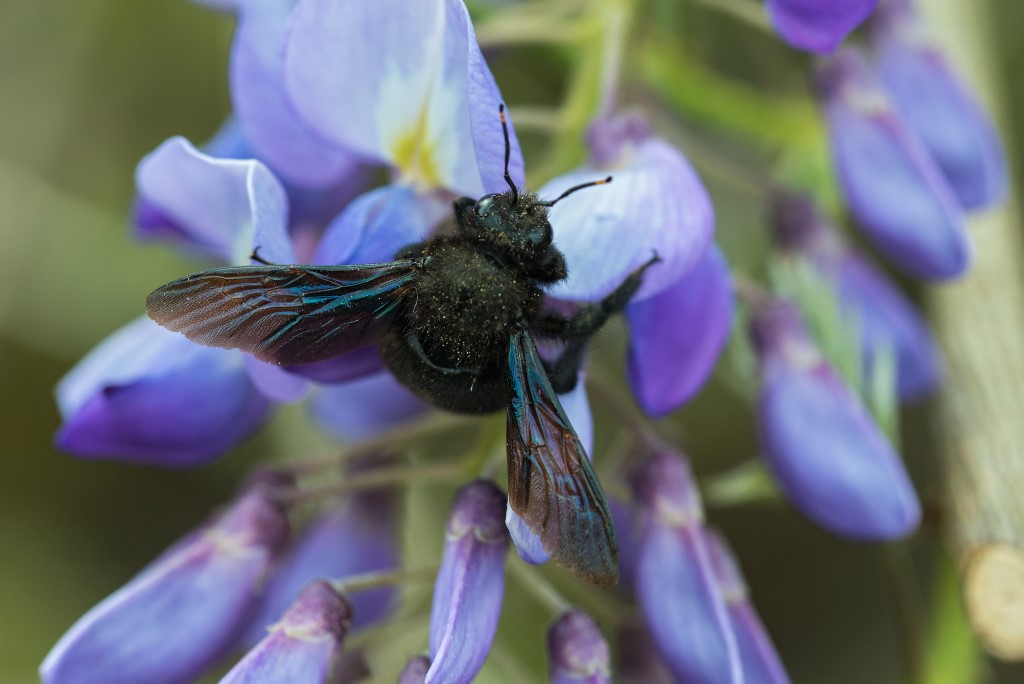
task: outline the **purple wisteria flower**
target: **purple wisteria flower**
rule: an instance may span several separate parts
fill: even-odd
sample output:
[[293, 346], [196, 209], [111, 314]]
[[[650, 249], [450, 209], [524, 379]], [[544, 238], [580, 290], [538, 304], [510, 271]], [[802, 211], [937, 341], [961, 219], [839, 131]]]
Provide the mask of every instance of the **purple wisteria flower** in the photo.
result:
[[722, 594], [725, 599], [730, 619], [737, 641], [744, 677], [745, 684], [789, 684], [790, 680], [771, 640], [749, 598], [748, 591], [737, 564], [727, 543], [722, 536], [713, 531], [707, 531], [706, 540], [713, 568]]
[[835, 50], [850, 32], [870, 15], [879, 0], [766, 0], [766, 8], [774, 28], [785, 41], [794, 47], [814, 53], [829, 53]]
[[[626, 311], [631, 326], [630, 382], [642, 406], [654, 415], [668, 414], [696, 392], [710, 374], [732, 323], [732, 298], [727, 265], [711, 242], [714, 230], [714, 213], [708, 193], [685, 157], [671, 145], [653, 136], [645, 119], [636, 113], [595, 121], [587, 132], [591, 158], [588, 164], [546, 184], [538, 193], [555, 198], [568, 187], [611, 174], [614, 182], [589, 195], [586, 202], [561, 202], [550, 210], [556, 245], [566, 256], [569, 278], [551, 288], [551, 297], [572, 302], [592, 302], [610, 293], [626, 276], [656, 253], [661, 261], [644, 273], [644, 281]], [[704, 305], [695, 307], [697, 290], [703, 293]]]
[[796, 195], [780, 195], [774, 202], [772, 221], [775, 242], [785, 254], [804, 258], [827, 280], [834, 284], [844, 312], [853, 318], [860, 333], [865, 375], [869, 376], [879, 353], [891, 353], [895, 356], [898, 391], [901, 399], [908, 401], [920, 398], [935, 389], [941, 381], [941, 355], [923, 317], [901, 291], [867, 260], [845, 242], [834, 227], [830, 225], [808, 198]]
[[712, 566], [705, 536], [701, 501], [687, 463], [677, 454], [662, 452], [650, 456], [637, 467], [631, 480], [635, 496], [636, 535], [635, 582], [636, 598], [652, 636], [667, 665], [678, 680], [700, 684], [743, 683], [743, 678], [737, 642]]
[[253, 484], [221, 514], [171, 547], [127, 584], [88, 612], [64, 635], [47, 656], [39, 671], [46, 684], [69, 684], [101, 681], [113, 684], [145, 681], [154, 683], [190, 681], [233, 648], [255, 606], [260, 585], [287, 538], [289, 526], [284, 510], [268, 496], [264, 483]]
[[435, 585], [429, 635], [431, 662], [425, 682], [469, 683], [484, 664], [496, 631], [504, 592], [504, 563], [510, 539], [503, 519], [507, 498], [490, 481], [476, 480], [460, 489], [455, 498], [446, 526], [446, 537], [441, 565]]
[[609, 648], [598, 627], [591, 617], [581, 610], [570, 610], [559, 617], [548, 631], [549, 679], [550, 684], [607, 684], [610, 680], [610, 659]]
[[826, 116], [834, 162], [842, 189], [851, 211], [869, 239], [897, 266], [916, 277], [935, 280], [955, 278], [968, 269], [970, 249], [962, 212], [955, 194], [927, 148], [890, 103], [883, 88], [874, 80], [861, 54], [846, 48], [824, 63], [818, 75], [818, 85]]
[[876, 69], [889, 92], [891, 99], [905, 120], [914, 130], [932, 155], [964, 207], [970, 209], [982, 207], [1001, 201], [1005, 195], [1008, 183], [1005, 156], [994, 126], [966, 85], [953, 73], [941, 48], [927, 36], [927, 28], [909, 0], [885, 0], [872, 22], [874, 38]]
[[810, 519], [837, 535], [871, 541], [896, 539], [911, 533], [920, 520], [920, 505], [900, 457], [861, 401], [812, 343], [794, 305], [775, 300], [761, 304], [752, 314], [751, 331], [759, 358], [761, 386], [758, 402], [758, 421], [762, 446], [770, 468], [787, 499]]
[[340, 655], [344, 639], [352, 622], [353, 609], [348, 600], [324, 581], [317, 581], [307, 586], [265, 637], [220, 680], [222, 684], [259, 684], [269, 682], [288, 682], [296, 684], [319, 684], [326, 682]]

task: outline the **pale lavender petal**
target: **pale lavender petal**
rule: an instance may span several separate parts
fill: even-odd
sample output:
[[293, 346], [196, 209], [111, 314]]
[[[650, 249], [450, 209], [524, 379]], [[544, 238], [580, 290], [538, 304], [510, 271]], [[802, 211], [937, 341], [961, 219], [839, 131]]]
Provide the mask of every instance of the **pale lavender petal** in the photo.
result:
[[915, 276], [927, 279], [950, 279], [963, 274], [969, 265], [970, 250], [962, 212], [954, 193], [926, 148], [886, 99], [885, 93], [872, 80], [859, 54], [846, 49], [823, 66], [819, 79], [829, 129], [834, 161], [842, 188], [850, 208], [867, 237], [895, 264]]
[[57, 385], [57, 399], [64, 422], [55, 440], [60, 448], [88, 458], [109, 458], [172, 467], [196, 466], [215, 458], [261, 426], [268, 414], [269, 402], [257, 391], [245, 370], [241, 352], [199, 346], [143, 317], [116, 332], [80, 361]]
[[[395, 165], [403, 178], [428, 187], [442, 187], [474, 197], [502, 189], [501, 166], [483, 169], [496, 161], [495, 145], [503, 144], [497, 110], [501, 97], [480, 56], [462, 0], [435, 0], [413, 3], [402, 0], [378, 0], [372, 3], [340, 3], [329, 0], [306, 0], [294, 12], [285, 52], [285, 83], [293, 105], [308, 124], [325, 138], [366, 157]], [[516, 173], [522, 174], [518, 144], [513, 151]], [[484, 119], [488, 113], [495, 119], [489, 126]]]
[[[170, 240], [179, 247], [228, 264], [246, 264], [253, 247], [253, 235], [286, 234], [288, 203], [283, 187], [265, 166], [253, 160], [217, 159], [199, 151], [184, 138], [176, 137], [168, 140], [141, 161], [136, 170], [139, 201], [146, 209], [135, 217], [141, 222], [136, 233], [141, 237], [157, 237]], [[268, 244], [264, 256], [282, 263], [292, 263], [279, 257], [290, 255], [276, 248]]]
[[550, 214], [555, 246], [565, 254], [569, 277], [549, 290], [552, 296], [571, 301], [595, 301], [610, 293], [634, 270], [650, 260], [656, 252], [661, 261], [647, 270], [635, 301], [651, 296], [677, 282], [700, 258], [712, 237], [714, 222], [713, 208], [705, 188], [685, 157], [669, 144], [653, 137], [628, 146], [615, 165], [586, 166], [549, 182], [538, 192], [542, 197], [554, 198], [571, 186], [612, 175], [614, 179], [610, 184], [584, 190], [561, 201], [552, 208]]
[[403, 386], [387, 371], [341, 384], [322, 387], [313, 395], [310, 407], [312, 414], [322, 429], [337, 438], [351, 440], [366, 438], [404, 423], [420, 415], [429, 409], [428, 405]]
[[440, 219], [451, 214], [450, 205], [432, 193], [419, 193], [409, 185], [387, 185], [370, 191], [355, 199], [328, 227], [314, 255], [314, 262], [320, 264], [359, 264], [391, 261], [399, 250], [411, 244], [423, 241]]
[[355, 156], [331, 144], [315, 134], [300, 120], [287, 98], [284, 87], [282, 54], [286, 23], [296, 0], [262, 0], [242, 3], [231, 55], [230, 74], [232, 103], [241, 125], [257, 156], [283, 178], [298, 185], [319, 187], [336, 186], [350, 174], [359, 172]]
[[[592, 454], [594, 445], [593, 420], [585, 387], [585, 376], [581, 372], [574, 390], [558, 396], [570, 422], [580, 439], [589, 458], [593, 458]], [[519, 557], [527, 563], [536, 565], [546, 563], [550, 558], [550, 554], [544, 550], [540, 537], [531, 530], [522, 518], [507, 504], [505, 521]]]
[[50, 651], [39, 671], [46, 684], [85, 684], [100, 681], [111, 684], [154, 683], [192, 681], [230, 649], [252, 606], [264, 575], [288, 535], [287, 515], [262, 493], [254, 491], [242, 497], [210, 526], [188, 535], [129, 582], [82, 617]]
[[737, 638], [745, 684], [789, 684], [790, 680], [770, 638], [749, 599], [748, 591], [732, 553], [724, 539], [714, 531], [706, 531], [706, 541], [712, 563], [720, 588], [728, 606], [729, 616]]
[[431, 615], [429, 644], [432, 662], [425, 679], [427, 683], [463, 684], [472, 681], [487, 657], [499, 620], [504, 588], [504, 565], [509, 538], [501, 515], [506, 502], [504, 494], [487, 480], [476, 480], [458, 491], [446, 527], [446, 538], [441, 566], [436, 581]]
[[633, 478], [633, 488], [637, 499], [638, 533], [635, 588], [637, 600], [650, 631], [666, 663], [679, 680], [696, 684], [743, 683], [737, 643], [713, 571], [703, 532], [701, 504], [687, 464], [677, 455], [662, 453], [651, 457], [639, 467]]
[[215, 133], [202, 147], [202, 151], [211, 157], [223, 159], [253, 159], [255, 155], [247, 139], [237, 118], [233, 116], [229, 116]]
[[735, 305], [729, 267], [717, 246], [712, 244], [698, 263], [678, 281], [653, 297], [630, 304], [625, 313], [630, 326], [630, 342], [628, 368], [631, 388], [642, 408], [650, 415], [660, 417], [672, 412], [695, 395], [709, 378], [731, 331]]
[[849, 538], [874, 541], [900, 538], [912, 532], [920, 520], [920, 504], [898, 454], [857, 397], [811, 343], [794, 306], [781, 302], [760, 307], [751, 320], [761, 368], [762, 383], [758, 404], [758, 421], [762, 446], [769, 465], [786, 498], [810, 519], [832, 532]]
[[607, 684], [610, 680], [610, 655], [608, 645], [596, 624], [591, 617], [581, 610], [570, 610], [559, 617], [548, 631], [549, 679], [550, 684]]
[[[317, 579], [341, 579], [355, 574], [396, 568], [398, 560], [393, 497], [386, 492], [358, 494], [351, 496], [313, 521], [281, 558], [269, 582], [244, 642], [251, 644], [264, 637], [267, 628], [277, 622], [286, 608], [309, 583]], [[355, 593], [349, 599], [354, 609], [354, 628], [364, 627], [382, 618], [391, 607], [395, 589], [384, 587]]]
[[848, 34], [868, 17], [879, 0], [767, 0], [766, 9], [774, 27], [781, 37], [793, 47], [816, 53], [829, 53], [836, 49]]
[[942, 170], [964, 207], [977, 208], [1001, 201], [1005, 197], [1008, 183], [1005, 154], [993, 124], [971, 92], [952, 70], [939, 46], [928, 38], [922, 22], [908, 2], [886, 2], [873, 25], [876, 30], [877, 69], [894, 103], [904, 118], [919, 136]]
[[304, 588], [301, 593], [263, 640], [258, 644], [220, 680], [222, 684], [260, 684], [272, 682], [288, 682], [292, 684], [321, 684], [326, 681], [340, 655], [343, 642], [352, 621], [353, 606], [326, 582], [313, 582]]

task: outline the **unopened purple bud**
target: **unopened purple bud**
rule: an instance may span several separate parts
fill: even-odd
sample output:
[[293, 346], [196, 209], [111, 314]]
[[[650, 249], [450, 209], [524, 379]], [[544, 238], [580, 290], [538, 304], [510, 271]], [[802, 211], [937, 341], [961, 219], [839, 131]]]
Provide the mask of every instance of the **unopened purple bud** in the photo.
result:
[[953, 278], [963, 274], [969, 265], [970, 250], [962, 212], [955, 194], [925, 146], [890, 103], [884, 90], [872, 77], [861, 55], [853, 50], [845, 50], [823, 63], [818, 80], [828, 125], [833, 156], [838, 178], [851, 211], [867, 236], [893, 263], [916, 277], [938, 280]]
[[786, 302], [778, 301], [760, 307], [752, 314], [751, 329], [759, 359], [762, 382], [758, 404], [758, 418], [762, 448], [779, 485], [790, 502], [818, 524], [836, 534], [862, 540], [883, 540], [903, 537], [915, 528], [921, 515], [918, 500], [900, 458], [865, 407], [809, 338], [796, 307]]
[[509, 537], [504, 518], [506, 503], [505, 495], [489, 480], [475, 480], [458, 491], [446, 525], [446, 537], [441, 566], [436, 579], [431, 617], [429, 645], [432, 662], [426, 677], [426, 682], [443, 682], [450, 684], [470, 682], [483, 665], [497, 629], [504, 589], [504, 562], [509, 543]]
[[553, 684], [602, 684], [610, 681], [610, 659], [608, 646], [598, 627], [591, 617], [581, 610], [571, 610], [559, 617], [548, 631], [548, 649], [550, 661], [549, 682]]
[[707, 531], [706, 539], [713, 567], [728, 608], [729, 616], [737, 639], [744, 677], [745, 684], [788, 684], [790, 680], [766, 631], [756, 611], [750, 602], [747, 589], [734, 558], [724, 539], [714, 531]]
[[784, 252], [804, 257], [821, 276], [835, 286], [844, 313], [855, 319], [860, 332], [865, 375], [869, 377], [880, 353], [892, 353], [895, 357], [898, 392], [902, 400], [909, 401], [922, 397], [935, 388], [941, 380], [941, 355], [924, 319], [904, 294], [880, 271], [843, 241], [836, 229], [823, 218], [809, 199], [798, 194], [778, 197], [773, 208], [773, 225], [775, 241]]
[[43, 662], [39, 673], [46, 683], [109, 682], [170, 682], [191, 681], [230, 650], [254, 605], [259, 587], [288, 534], [288, 520], [282, 508], [268, 497], [264, 487], [258, 486], [242, 496], [216, 519], [178, 542], [131, 581], [87, 613], [60, 640]]
[[399, 677], [398, 684], [424, 684], [431, 662], [427, 656], [419, 654], [410, 658]]
[[272, 626], [268, 635], [258, 644], [221, 679], [222, 684], [259, 684], [265, 682], [287, 682], [317, 684], [325, 681], [341, 652], [342, 644], [352, 620], [352, 608], [349, 602], [326, 582], [317, 581], [305, 588], [297, 599], [288, 609], [279, 622]]
[[792, 46], [809, 52], [828, 53], [836, 49], [848, 34], [862, 22], [873, 10], [878, 0], [767, 0], [766, 8], [773, 25], [781, 37]]
[[963, 206], [970, 209], [998, 202], [1006, 195], [1007, 173], [1005, 156], [994, 126], [969, 89], [954, 73], [940, 47], [928, 38], [925, 24], [907, 0], [883, 2], [873, 23], [878, 71], [900, 113], [918, 135], [939, 165]]
[[637, 599], [652, 636], [669, 668], [679, 680], [699, 684], [739, 683], [743, 681], [737, 644], [713, 571], [703, 532], [703, 513], [698, 492], [687, 464], [679, 455], [660, 453], [649, 458], [637, 469], [632, 478], [638, 521], [635, 589]]

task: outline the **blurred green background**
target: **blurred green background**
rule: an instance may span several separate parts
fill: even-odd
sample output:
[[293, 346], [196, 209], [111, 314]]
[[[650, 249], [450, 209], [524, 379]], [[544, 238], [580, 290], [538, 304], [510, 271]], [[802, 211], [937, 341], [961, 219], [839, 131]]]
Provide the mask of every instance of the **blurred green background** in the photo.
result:
[[[107, 334], [141, 313], [144, 296], [153, 288], [195, 267], [158, 245], [139, 245], [129, 240], [127, 223], [136, 161], [166, 138], [179, 133], [198, 143], [212, 134], [229, 110], [225, 69], [232, 32], [232, 20], [183, 0], [52, 0], [0, 2], [0, 360], [2, 460], [0, 483], [0, 675], [2, 684], [36, 680], [35, 670], [52, 644], [74, 620], [228, 496], [241, 473], [265, 454], [298, 455], [323, 443], [291, 409], [265, 433], [218, 463], [196, 471], [170, 472], [106, 462], [86, 462], [55, 451], [50, 444], [58, 423], [52, 387], [72, 364]], [[946, 566], [936, 529], [923, 529], [894, 566], [888, 549], [849, 544], [828, 536], [786, 508], [712, 509], [709, 518], [726, 530], [747, 573], [758, 606], [796, 683], [913, 682], [907, 668], [907, 648], [922, 650], [925, 659], [956, 658], [974, 648], [957, 619], [955, 590], [940, 579]], [[694, 6], [671, 14], [679, 23], [679, 49], [718, 72], [756, 83], [799, 89], [802, 60], [788, 49], [721, 14]], [[712, 472], [756, 453], [749, 409], [718, 380], [677, 419], [699, 472]], [[1007, 104], [1007, 141], [1024, 141], [1024, 4], [1018, 0], [976, 0], [998, 18], [990, 44]], [[549, 48], [505, 48], [494, 60], [495, 72], [510, 104], [555, 103], [562, 95], [564, 62]], [[705, 172], [717, 204], [720, 239], [740, 264], [763, 243], [759, 205]], [[926, 405], [906, 415], [906, 452], [924, 499], [934, 499], [938, 491], [928, 441]], [[721, 144], [722, 135], [698, 110], [690, 120], [673, 121], [683, 146]], [[506, 648], [536, 661], [531, 672], [539, 672], [543, 617], [521, 618], [522, 607], [506, 619], [537, 623]], [[980, 661], [978, 681], [1024, 682], [1023, 671]], [[547, 135], [523, 129], [527, 163], [544, 156]], [[940, 649], [929, 640], [928, 618], [938, 611], [950, 614]], [[621, 343], [611, 331], [600, 353], [616, 354]], [[690, 97], [694, 82], [681, 79], [679, 98]], [[951, 679], [934, 678], [927, 681], [961, 683], [956, 669], [946, 669]], [[623, 78], [627, 101], [634, 85], [627, 73]], [[661, 106], [655, 120], [663, 122], [671, 108]], [[920, 639], [906, 636], [916, 623]], [[1016, 142], [1010, 156], [1021, 159]]]

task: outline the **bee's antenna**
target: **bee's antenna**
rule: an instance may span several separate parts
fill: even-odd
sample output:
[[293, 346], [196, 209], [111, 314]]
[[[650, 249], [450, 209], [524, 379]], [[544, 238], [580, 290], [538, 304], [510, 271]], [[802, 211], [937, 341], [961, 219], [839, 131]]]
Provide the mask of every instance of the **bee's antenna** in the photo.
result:
[[547, 202], [538, 202], [539, 205], [548, 207], [552, 206], [569, 195], [579, 190], [589, 187], [602, 185], [610, 183], [613, 179], [612, 176], [608, 176], [607, 178], [595, 181], [585, 183], [574, 186], [568, 189], [555, 199]]
[[499, 113], [503, 130], [505, 148], [504, 151], [504, 178], [511, 189], [513, 200], [512, 204], [517, 205], [519, 197], [518, 190], [509, 173], [510, 151], [511, 153], [510, 139], [507, 122], [504, 110], [504, 104], [499, 104]]

